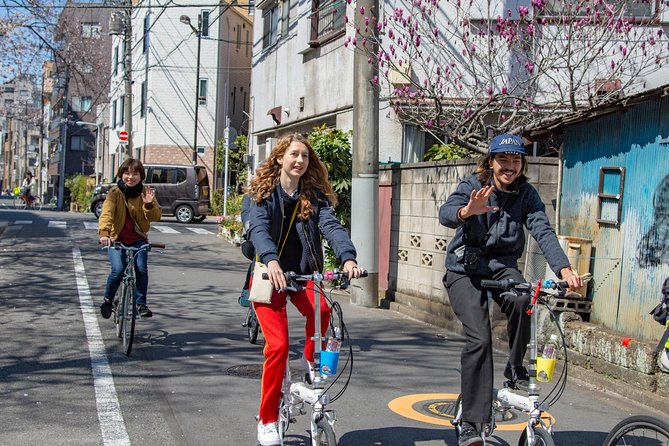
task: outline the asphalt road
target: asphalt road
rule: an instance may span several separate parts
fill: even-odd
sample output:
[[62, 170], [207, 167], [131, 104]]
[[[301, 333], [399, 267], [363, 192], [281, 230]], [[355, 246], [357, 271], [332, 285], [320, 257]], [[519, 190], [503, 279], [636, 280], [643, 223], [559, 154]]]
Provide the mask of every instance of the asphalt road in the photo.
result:
[[[241, 325], [245, 310], [236, 302], [248, 264], [238, 248], [215, 236], [216, 225], [209, 221], [195, 225], [180, 225], [171, 217], [160, 223], [162, 231], [152, 230], [151, 240], [167, 244], [165, 251], [150, 253], [150, 286], [148, 300], [155, 317], [137, 324], [136, 342], [130, 357], [124, 357], [110, 321], [101, 318], [97, 309], [108, 271], [107, 255], [97, 245], [94, 216], [53, 211], [27, 212], [6, 208], [0, 199], [0, 225], [7, 225], [0, 237], [0, 423], [0, 445], [254, 445], [263, 346], [250, 344]], [[340, 445], [361, 446], [457, 445], [454, 433], [444, 414], [459, 391], [459, 355], [464, 340], [459, 336], [383, 309], [369, 309], [349, 305], [345, 296], [340, 297], [354, 353], [354, 371], [345, 394], [331, 406], [338, 410], [336, 429]], [[583, 382], [570, 380], [563, 396], [549, 412], [555, 419], [554, 439], [558, 445], [599, 445], [613, 425], [630, 414], [662, 414]], [[303, 331], [300, 317], [290, 305], [293, 366], [297, 367]], [[308, 417], [302, 416], [291, 427], [286, 445], [308, 445]], [[521, 432], [505, 425], [496, 431], [492, 444], [515, 445]], [[503, 353], [496, 356], [497, 376], [502, 380]]]

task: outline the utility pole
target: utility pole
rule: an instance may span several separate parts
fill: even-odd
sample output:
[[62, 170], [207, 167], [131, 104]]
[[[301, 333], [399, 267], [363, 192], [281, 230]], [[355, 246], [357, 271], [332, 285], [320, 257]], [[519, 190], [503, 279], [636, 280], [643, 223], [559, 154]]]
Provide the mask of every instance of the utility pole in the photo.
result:
[[59, 160], [59, 177], [57, 209], [62, 212], [64, 205], [64, 184], [66, 171], [65, 167], [67, 155], [67, 132], [69, 123], [68, 119], [69, 115], [69, 101], [68, 97], [69, 91], [69, 51], [65, 66], [65, 80], [64, 93], [62, 98], [63, 102], [63, 118], [61, 124], [62, 128], [60, 136], [61, 136]]
[[125, 12], [126, 16], [124, 22], [125, 66], [125, 86], [124, 115], [125, 129], [128, 133], [128, 141], [125, 150], [125, 158], [132, 158], [133, 150], [133, 143], [132, 102], [132, 1], [128, 0]]
[[198, 131], [199, 94], [201, 49], [202, 31], [202, 14], [198, 14], [198, 25], [196, 29], [192, 24], [189, 16], [183, 14], [180, 18], [180, 22], [188, 25], [196, 36], [197, 40], [196, 73], [195, 80], [195, 92], [194, 115], [194, 132], [192, 160], [193, 165], [197, 165], [197, 153]]
[[359, 263], [370, 273], [367, 279], [360, 281], [361, 288], [352, 287], [351, 303], [367, 307], [378, 307], [378, 130], [379, 114], [378, 103], [379, 97], [378, 86], [375, 80], [378, 73], [378, 65], [367, 61], [367, 50], [376, 55], [379, 46], [376, 44], [378, 12], [378, 0], [358, 0], [355, 6], [368, 12], [369, 24], [365, 24], [365, 17], [361, 14], [355, 14], [356, 29], [360, 29], [361, 40], [367, 37], [368, 50], [358, 49], [354, 51], [353, 139], [352, 152], [353, 157], [352, 176], [352, 203], [351, 218], [352, 240], [357, 249]]

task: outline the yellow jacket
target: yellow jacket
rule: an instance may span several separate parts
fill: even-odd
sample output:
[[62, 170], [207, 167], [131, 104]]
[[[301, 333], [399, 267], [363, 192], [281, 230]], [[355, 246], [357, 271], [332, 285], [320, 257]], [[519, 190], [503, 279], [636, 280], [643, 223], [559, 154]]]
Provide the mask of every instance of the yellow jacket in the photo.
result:
[[[114, 186], [110, 190], [105, 200], [102, 211], [98, 223], [98, 233], [100, 237], [104, 236], [109, 237], [113, 240], [117, 239], [124, 225], [126, 217], [126, 210], [125, 197], [118, 187]], [[127, 199], [127, 203], [131, 216], [136, 223], [135, 229], [141, 235], [146, 236], [150, 228], [150, 221], [160, 221], [162, 214], [161, 209], [156, 200], [148, 204], [144, 204], [141, 195], [137, 197]]]

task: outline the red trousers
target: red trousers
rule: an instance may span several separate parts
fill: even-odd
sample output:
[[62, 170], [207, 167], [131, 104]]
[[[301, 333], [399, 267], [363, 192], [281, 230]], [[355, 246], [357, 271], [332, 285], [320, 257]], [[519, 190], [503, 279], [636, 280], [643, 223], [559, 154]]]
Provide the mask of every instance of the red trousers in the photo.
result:
[[[283, 381], [289, 353], [289, 341], [288, 322], [286, 309], [288, 293], [275, 291], [269, 304], [252, 302], [265, 340], [264, 354], [265, 358], [262, 377], [259, 417], [262, 424], [276, 422], [278, 418], [279, 401], [281, 396]], [[314, 362], [314, 344], [312, 339], [315, 329], [314, 302], [314, 283], [310, 281], [305, 284], [306, 290], [290, 294], [290, 300], [300, 313], [306, 317], [304, 354], [307, 360]], [[326, 300], [321, 293], [321, 334], [325, 335], [328, 327], [331, 311]]]

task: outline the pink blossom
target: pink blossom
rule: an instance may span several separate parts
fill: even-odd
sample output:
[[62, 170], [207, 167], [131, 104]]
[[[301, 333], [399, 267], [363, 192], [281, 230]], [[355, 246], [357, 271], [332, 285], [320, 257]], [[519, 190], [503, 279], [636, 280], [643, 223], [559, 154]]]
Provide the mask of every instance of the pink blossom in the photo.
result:
[[376, 85], [378, 85], [379, 80], [377, 75], [376, 74], [373, 78], [373, 83]]
[[507, 88], [508, 87], [504, 86], [502, 88], [502, 94], [507, 94]]
[[363, 15], [364, 15], [365, 11], [364, 7], [360, 7], [360, 14]]

